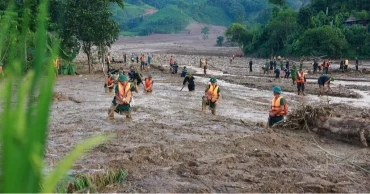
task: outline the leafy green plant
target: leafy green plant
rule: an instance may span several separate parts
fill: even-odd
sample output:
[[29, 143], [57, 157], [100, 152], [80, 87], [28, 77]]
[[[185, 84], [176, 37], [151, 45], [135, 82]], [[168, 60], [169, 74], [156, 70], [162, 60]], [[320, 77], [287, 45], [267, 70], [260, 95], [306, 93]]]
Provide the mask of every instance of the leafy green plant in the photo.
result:
[[[24, 77], [23, 72], [27, 62], [23, 60], [26, 54], [18, 51], [27, 49], [27, 44], [18, 44], [18, 39], [27, 38], [28, 28], [31, 23], [29, 20], [30, 15], [27, 8], [30, 4], [25, 3], [26, 8], [20, 20], [18, 15], [11, 14], [16, 8], [15, 0], [11, 0], [7, 5], [7, 10], [4, 14], [1, 19], [0, 37], [8, 37], [9, 43], [8, 59], [5, 71], [6, 78], [0, 86], [0, 98], [2, 106], [0, 117], [1, 140], [2, 144], [1, 149], [1, 174], [0, 191], [7, 193], [13, 192], [22, 193], [53, 192], [55, 187], [58, 182], [67, 172], [77, 158], [85, 151], [100, 143], [104, 142], [108, 138], [101, 136], [96, 136], [78, 145], [65, 159], [61, 161], [53, 171], [45, 177], [43, 173], [46, 142], [47, 137], [49, 113], [52, 100], [52, 96], [55, 77], [51, 59], [58, 55], [58, 43], [54, 42], [49, 53], [47, 47], [47, 18], [48, 0], [39, 0], [37, 4], [38, 6], [38, 11], [35, 28], [35, 54], [32, 61], [32, 67]], [[18, 29], [11, 26], [10, 23], [15, 20], [22, 21], [21, 26], [21, 33], [16, 33]], [[4, 50], [6, 38], [0, 38], [0, 51]], [[46, 57], [49, 55], [53, 57]]]

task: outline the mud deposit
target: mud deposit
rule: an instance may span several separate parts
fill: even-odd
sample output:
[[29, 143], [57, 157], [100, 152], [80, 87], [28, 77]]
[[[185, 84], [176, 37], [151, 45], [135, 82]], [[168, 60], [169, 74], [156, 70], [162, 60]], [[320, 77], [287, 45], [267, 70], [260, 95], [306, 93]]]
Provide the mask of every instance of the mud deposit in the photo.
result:
[[[281, 86], [292, 110], [305, 104], [318, 103], [328, 103], [338, 107], [339, 112], [361, 116], [362, 109], [370, 103], [369, 94], [364, 91], [354, 90], [340, 81], [333, 84], [334, 91], [342, 93], [336, 97], [326, 96], [321, 98], [317, 97], [318, 87], [315, 83], [317, 78], [309, 80], [306, 97], [296, 96], [296, 87], [291, 85], [291, 80], [274, 81], [272, 74], [262, 78], [260, 70], [264, 60], [256, 60], [253, 74], [248, 74], [247, 63], [250, 58], [237, 58], [231, 65], [227, 56], [216, 56], [224, 51], [212, 47], [215, 42], [203, 45], [201, 55], [188, 55], [197, 45], [188, 46], [184, 43], [174, 46], [165, 41], [153, 40], [146, 45], [142, 42], [135, 44], [136, 39], [130, 40], [122, 39], [121, 43], [113, 45], [113, 54], [146, 48], [146, 52], [154, 52], [152, 73], [154, 82], [153, 94], [144, 94], [143, 86], [139, 86], [139, 93], [134, 95], [134, 106], [131, 121], [117, 114], [114, 121], [107, 121], [107, 112], [114, 95], [105, 93], [102, 73], [97, 74], [59, 77], [56, 85], [49, 129], [47, 156], [47, 163], [51, 168], [79, 142], [94, 134], [113, 134], [117, 136], [109, 142], [95, 148], [74, 164], [73, 168], [74, 172], [93, 172], [111, 169], [128, 169], [127, 181], [121, 184], [101, 189], [102, 192], [232, 192], [370, 192], [370, 174], [358, 168], [370, 170], [370, 149], [362, 147], [360, 143], [345, 142], [326, 135], [322, 136], [302, 130], [294, 131], [282, 129], [272, 131], [261, 128], [267, 121], [272, 96], [271, 87], [277, 84]], [[208, 83], [210, 76], [201, 76], [202, 70], [198, 65], [201, 58], [209, 59], [209, 73], [218, 77], [222, 96], [216, 116], [201, 111], [201, 98]], [[183, 54], [174, 55], [180, 65], [187, 65], [192, 72], [196, 73], [196, 92], [188, 92], [186, 87], [181, 91], [183, 79], [168, 72], [168, 58], [174, 47], [177, 54], [184, 47]], [[308, 61], [305, 65], [306, 72], [311, 67]], [[161, 50], [161, 44], [166, 44], [166, 50]], [[341, 106], [332, 103], [341, 103], [347, 106]], [[367, 79], [366, 75], [357, 78]], [[158, 52], [147, 51], [152, 48]], [[149, 74], [145, 71], [144, 78]], [[351, 166], [354, 162], [358, 167]], [[345, 160], [333, 156], [339, 156]]]

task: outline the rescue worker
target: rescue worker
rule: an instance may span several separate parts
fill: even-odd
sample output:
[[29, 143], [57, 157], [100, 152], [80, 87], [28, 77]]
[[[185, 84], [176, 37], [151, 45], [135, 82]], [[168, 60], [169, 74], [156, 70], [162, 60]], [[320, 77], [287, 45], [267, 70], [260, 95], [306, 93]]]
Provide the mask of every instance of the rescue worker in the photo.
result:
[[130, 103], [132, 99], [132, 93], [134, 90], [137, 94], [138, 93], [138, 89], [136, 84], [134, 85], [128, 82], [128, 77], [124, 75], [120, 75], [118, 79], [118, 83], [116, 87], [115, 88], [115, 96], [112, 102], [112, 105], [108, 112], [108, 118], [111, 120], [115, 119], [114, 118], [114, 112], [116, 112], [120, 114], [125, 114], [127, 118], [131, 118], [131, 108]]
[[174, 72], [173, 67], [175, 63], [173, 56], [171, 56], [170, 59], [170, 71], [173, 72], [173, 70]]
[[123, 55], [125, 67], [127, 64], [127, 54], [125, 53]]
[[203, 66], [204, 70], [204, 75], [206, 75], [207, 70], [208, 66], [208, 62], [207, 59], [206, 59]]
[[286, 62], [285, 66], [286, 64], [286, 69], [290, 69], [290, 67], [289, 60], [287, 58]]
[[303, 59], [301, 59], [299, 69], [303, 69]]
[[58, 77], [59, 63], [59, 57], [56, 57], [53, 61], [55, 76], [56, 77]]
[[148, 54], [147, 63], [147, 64], [150, 69], [151, 59], [152, 61], [152, 56]]
[[316, 59], [314, 59], [313, 66], [313, 73], [317, 73], [318, 67], [319, 66]]
[[294, 63], [291, 71], [292, 84], [295, 85], [297, 74], [298, 72], [297, 67]]
[[282, 71], [284, 68], [284, 64], [283, 60], [280, 60], [280, 67]]
[[355, 65], [356, 71], [358, 71], [359, 61], [356, 56], [355, 61]]
[[267, 74], [270, 72], [269, 71], [269, 63], [267, 58], [266, 61], [264, 68], [264, 74], [268, 73]]
[[109, 52], [108, 55], [106, 57], [107, 71], [108, 73], [110, 71], [111, 57]]
[[107, 93], [109, 92], [110, 94], [113, 90], [115, 85], [114, 83], [116, 79], [116, 75], [114, 74], [110, 74], [108, 77], [107, 85], [106, 83], [104, 86], [106, 90], [106, 94]]
[[349, 62], [347, 58], [344, 63], [344, 70], [347, 71], [348, 69]]
[[146, 62], [145, 57], [143, 54], [140, 59], [140, 63], [141, 61], [140, 66], [140, 67], [142, 71], [145, 69], [145, 60]]
[[139, 61], [139, 57], [140, 56], [136, 55], [136, 62], [138, 65]]
[[328, 88], [328, 92], [330, 90], [332, 94], [334, 93], [332, 89], [330, 87], [330, 82], [333, 81], [334, 81], [334, 77], [327, 75], [321, 75], [318, 79], [318, 81], [320, 92], [318, 96], [322, 96], [324, 92], [324, 87], [326, 84]]
[[344, 61], [342, 59], [340, 62], [340, 71], [343, 72], [344, 72]]
[[274, 72], [275, 74], [275, 80], [278, 79], [276, 80], [280, 80], [280, 70], [278, 67], [277, 70], [276, 68]]
[[297, 82], [298, 95], [305, 95], [305, 92], [304, 94], [306, 80], [305, 75], [302, 69], [299, 69], [298, 74], [297, 72], [296, 84]]
[[330, 66], [329, 61], [330, 60], [326, 61], [325, 60], [324, 67], [324, 73], [327, 74], [328, 74], [329, 68], [329, 64]]
[[284, 115], [286, 114], [285, 110], [286, 111], [284, 107], [286, 107], [285, 104], [286, 103], [284, 98], [285, 97], [281, 96], [282, 91], [280, 87], [278, 86], [276, 86], [272, 88], [272, 89], [274, 97], [272, 100], [271, 109], [269, 112], [269, 116], [268, 123], [269, 127], [273, 126], [274, 124], [284, 120]]
[[152, 74], [149, 74], [147, 79], [146, 77], [145, 79], [145, 83], [144, 88], [145, 92], [150, 93], [152, 92], [153, 82], [152, 78]]
[[188, 72], [186, 77], [185, 78], [183, 82], [183, 88], [187, 82], [188, 83], [188, 87], [189, 91], [194, 91], [195, 89], [195, 84], [194, 80], [195, 78], [193, 77], [191, 72]]
[[216, 78], [211, 78], [210, 81], [211, 83], [205, 91], [205, 96], [203, 97], [202, 108], [203, 112], [207, 111], [206, 110], [206, 107], [209, 106], [211, 111], [213, 115], [216, 115], [216, 110], [219, 100], [221, 96], [219, 86], [218, 87]]
[[181, 77], [186, 77], [187, 73], [187, 69], [186, 66], [184, 66], [181, 74]]
[[[269, 72], [272, 73], [274, 69], [274, 64], [273, 64], [273, 60], [272, 59], [270, 60]], [[272, 57], [271, 57], [272, 58]]]
[[289, 79], [290, 75], [291, 74], [290, 69], [285, 69], [284, 71], [285, 73], [284, 78]]
[[252, 67], [253, 63], [252, 58], [249, 63], [250, 72], [252, 72]]
[[277, 66], [276, 57], [274, 57], [273, 66], [274, 66], [274, 70], [276, 70]]

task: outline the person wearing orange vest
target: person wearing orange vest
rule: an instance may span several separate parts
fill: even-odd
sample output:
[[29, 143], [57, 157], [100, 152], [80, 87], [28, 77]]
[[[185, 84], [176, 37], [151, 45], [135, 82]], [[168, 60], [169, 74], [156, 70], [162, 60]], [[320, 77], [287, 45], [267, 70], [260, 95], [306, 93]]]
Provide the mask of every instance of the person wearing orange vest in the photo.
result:
[[150, 93], [152, 92], [153, 82], [152, 78], [152, 74], [149, 74], [147, 79], [146, 77], [145, 79], [145, 83], [144, 88], [145, 92]]
[[306, 80], [304, 72], [303, 73], [302, 69], [298, 69], [300, 70], [297, 72], [296, 80], [298, 92], [298, 95], [305, 95], [305, 92], [304, 94]]
[[59, 63], [59, 59], [57, 56], [53, 61], [54, 69], [55, 72], [55, 76], [58, 77]]
[[324, 70], [325, 74], [328, 74], [329, 69], [329, 65], [330, 65], [329, 61], [325, 61], [324, 64]]
[[205, 91], [205, 96], [203, 96], [203, 100], [202, 107], [203, 112], [207, 111], [206, 110], [207, 105], [209, 105], [210, 109], [211, 110], [213, 115], [216, 115], [216, 108], [219, 100], [221, 96], [219, 86], [218, 87], [216, 78], [211, 78], [210, 81], [211, 83]]
[[284, 107], [285, 107], [285, 100], [283, 96], [281, 96], [282, 91], [280, 87], [279, 86], [275, 86], [272, 90], [273, 91], [274, 97], [272, 100], [271, 109], [269, 112], [269, 118], [268, 123], [269, 127], [273, 126], [274, 124], [284, 120], [285, 111], [286, 111]]
[[141, 70], [144, 70], [145, 66], [145, 62], [146, 60], [144, 55], [142, 55], [140, 59], [141, 63]]
[[110, 74], [112, 75], [108, 75], [108, 77], [107, 84], [105, 84], [106, 92], [109, 93], [107, 92], [111, 93], [113, 90], [115, 86], [116, 76], [115, 74]]
[[127, 115], [126, 116], [126, 118], [131, 118], [131, 106], [130, 104], [132, 100], [132, 93], [134, 90], [137, 94], [138, 93], [137, 84], [133, 85], [128, 82], [128, 78], [124, 75], [120, 75], [118, 79], [118, 83], [115, 88], [115, 96], [112, 102], [112, 105], [108, 112], [108, 118], [111, 120], [115, 119], [114, 118], [114, 112]]
[[348, 69], [349, 62], [347, 58], [344, 62], [344, 71], [347, 71]]
[[208, 63], [207, 58], [204, 62], [203, 69], [204, 67], [204, 75], [206, 75], [207, 70], [208, 66]]

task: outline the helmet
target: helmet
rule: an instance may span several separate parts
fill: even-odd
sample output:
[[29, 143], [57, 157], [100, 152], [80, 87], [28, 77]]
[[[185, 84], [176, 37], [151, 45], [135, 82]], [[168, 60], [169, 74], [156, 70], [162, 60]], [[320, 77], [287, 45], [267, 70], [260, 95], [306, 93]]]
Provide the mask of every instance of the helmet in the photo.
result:
[[187, 75], [192, 75], [192, 73], [191, 72], [187, 72]]
[[114, 74], [112, 74], [111, 77], [112, 79], [116, 79], [117, 76]]
[[217, 82], [216, 78], [210, 78], [210, 82], [212, 83], [216, 83]]
[[335, 80], [334, 77], [330, 77], [330, 81], [334, 81]]
[[123, 70], [119, 70], [118, 73], [121, 74], [123, 73]]
[[128, 80], [127, 76], [123, 75], [120, 75], [118, 79], [119, 82], [129, 81]]
[[148, 75], [151, 79], [153, 75], [151, 74]]
[[272, 88], [272, 91], [276, 93], [281, 94], [282, 92], [281, 88], [278, 86], [276, 86]]

